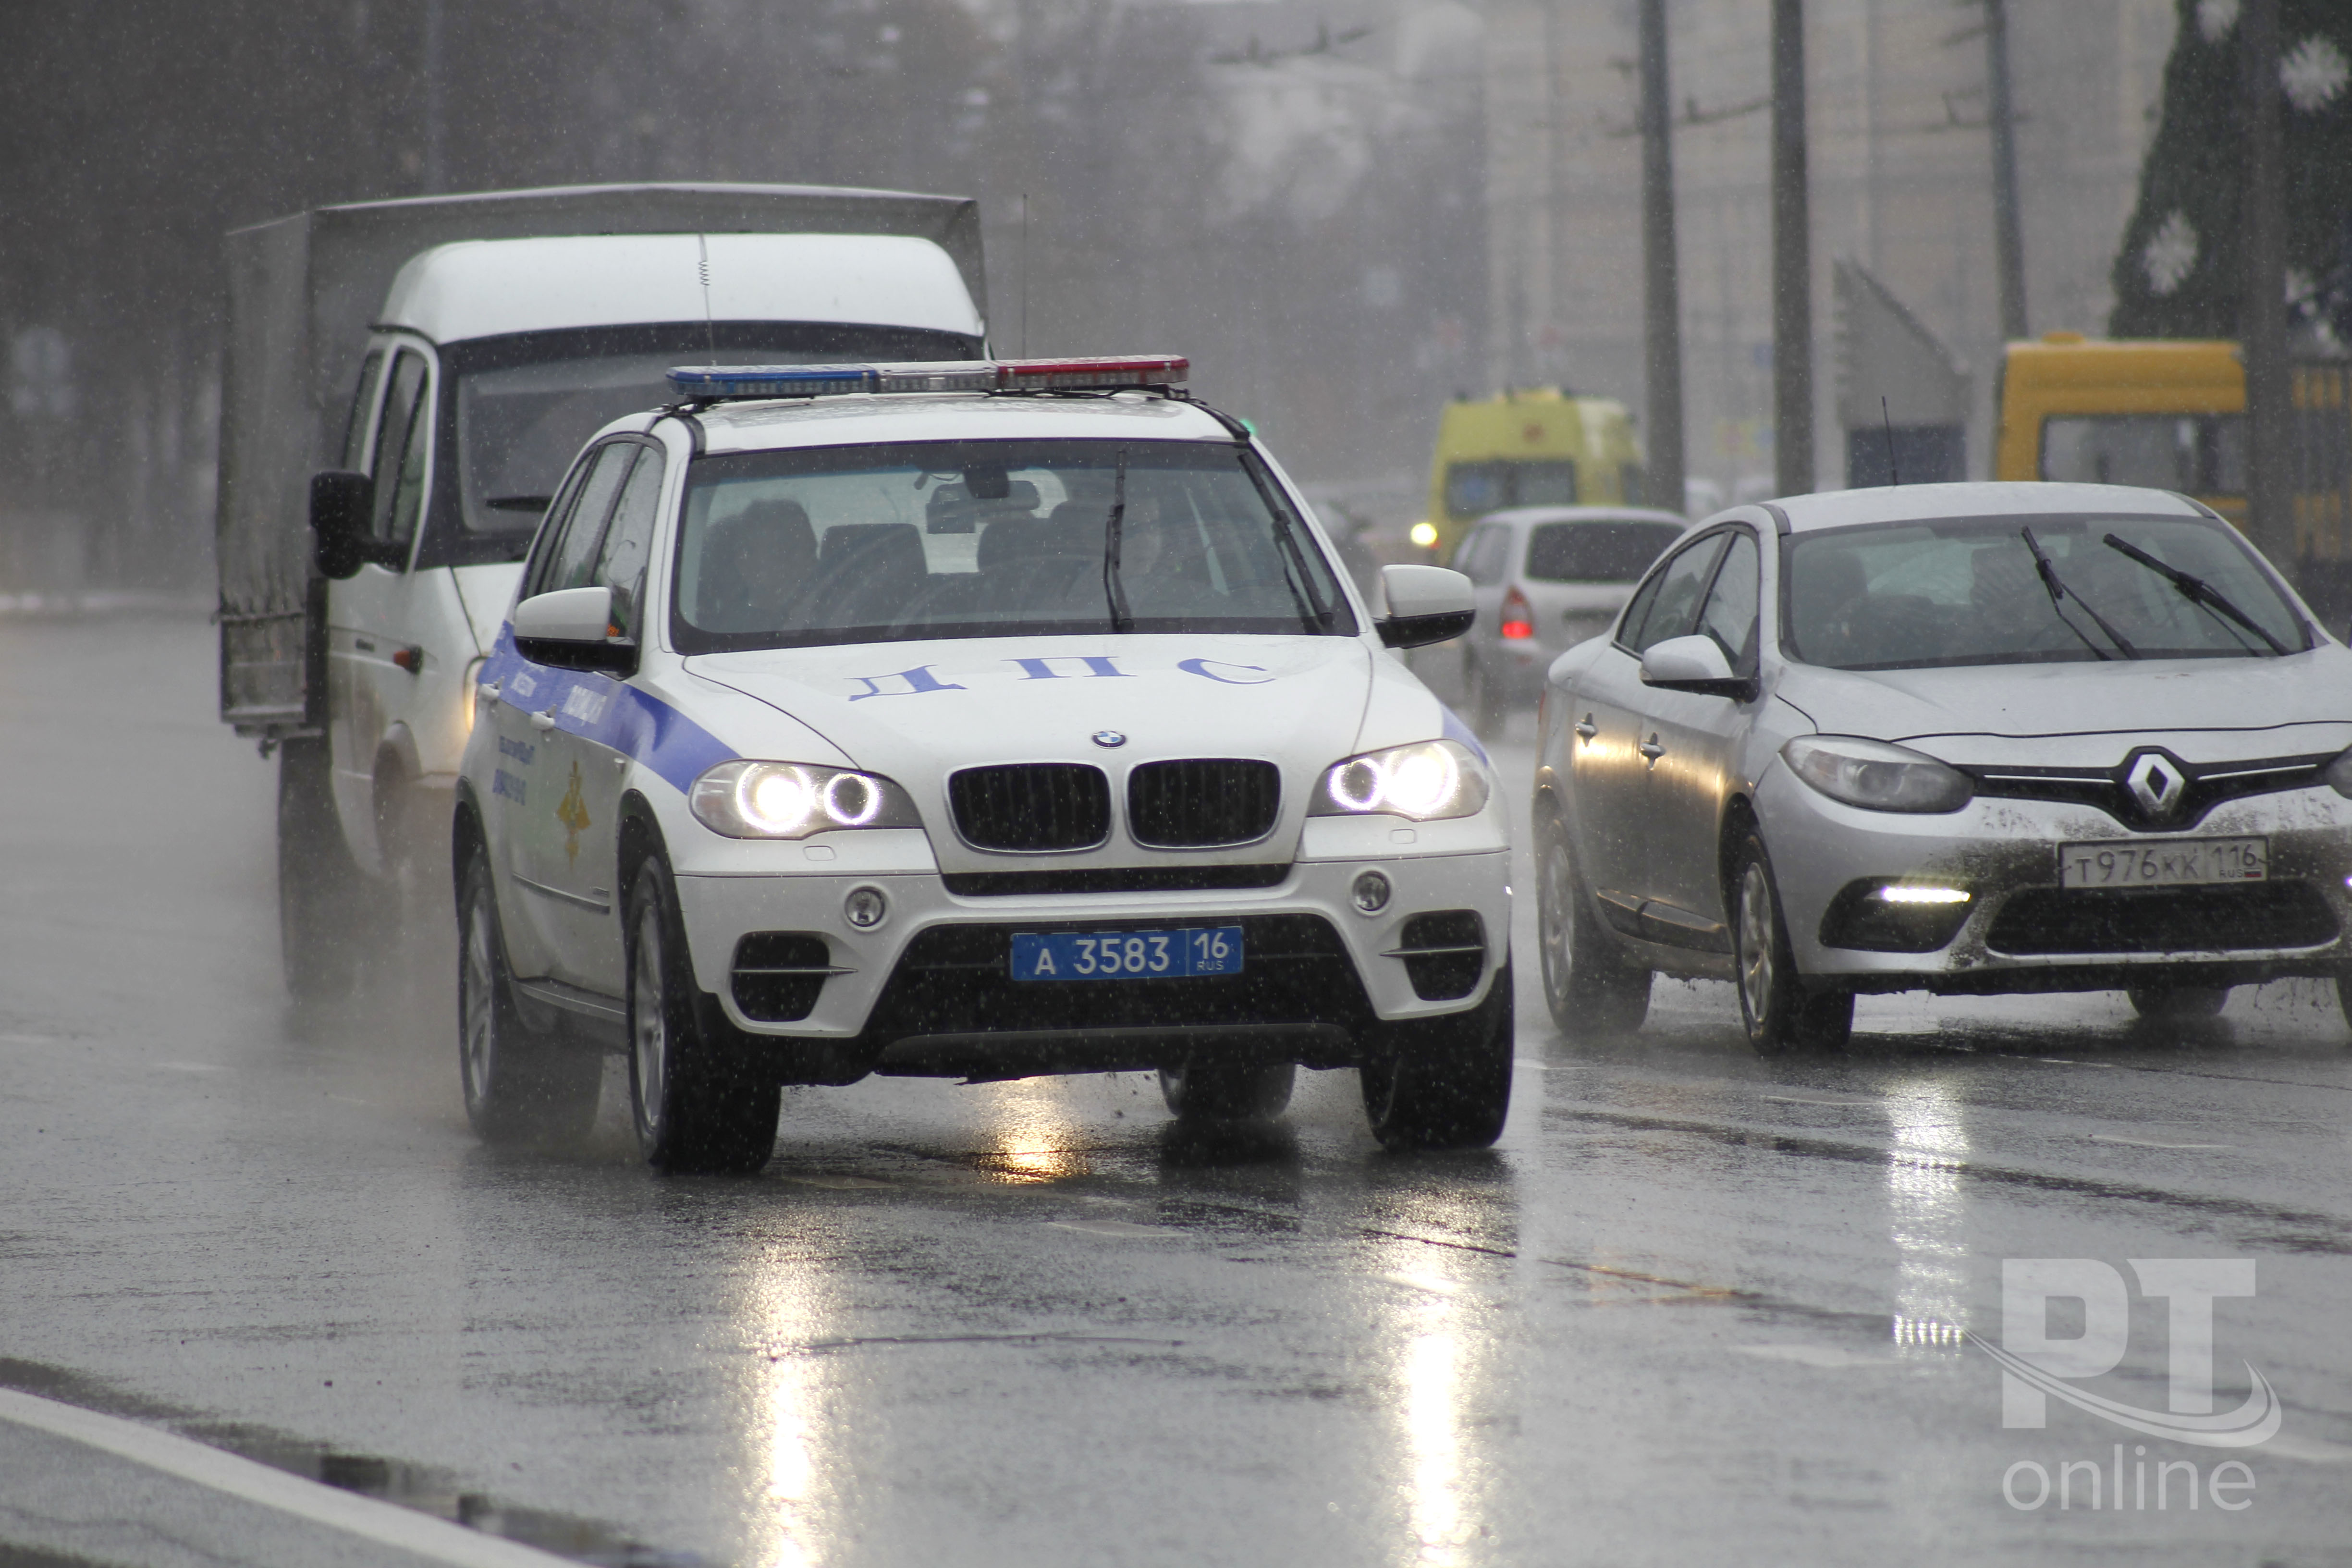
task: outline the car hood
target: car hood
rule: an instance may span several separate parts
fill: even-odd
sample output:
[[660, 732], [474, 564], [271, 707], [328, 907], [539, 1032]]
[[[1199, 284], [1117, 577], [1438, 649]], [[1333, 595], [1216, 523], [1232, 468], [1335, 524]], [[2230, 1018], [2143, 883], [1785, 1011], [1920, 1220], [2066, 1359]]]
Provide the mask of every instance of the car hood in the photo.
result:
[[[1119, 792], [1128, 768], [1147, 761], [1200, 756], [1265, 758], [1282, 767], [1285, 807], [1272, 841], [1206, 855], [1206, 859], [1262, 860], [1290, 853], [1313, 785], [1328, 764], [1356, 751], [1374, 684], [1374, 654], [1362, 641], [1341, 637], [1172, 636], [1035, 637], [867, 644], [693, 656], [685, 662], [691, 673], [754, 698], [822, 735], [858, 767], [892, 778], [910, 791], [928, 823], [947, 823], [946, 775], [963, 766], [1012, 762], [1081, 762], [1104, 767]], [[1077, 867], [1157, 858], [1114, 837], [1102, 850], [1054, 858], [1055, 864]], [[1005, 856], [979, 856], [936, 831], [932, 839], [944, 870], [961, 864], [1003, 866]], [[1118, 745], [1102, 746], [1093, 737], [1110, 731], [1125, 738]]]
[[2352, 744], [2352, 650], [2327, 646], [2281, 658], [2179, 659], [1997, 666], [1865, 672], [1787, 666], [1775, 690], [1826, 733], [1854, 734], [1908, 744], [1957, 763], [2046, 757], [2054, 765], [2078, 752], [2106, 766], [2119, 757], [2118, 737], [2168, 745], [2189, 761], [2300, 753]]

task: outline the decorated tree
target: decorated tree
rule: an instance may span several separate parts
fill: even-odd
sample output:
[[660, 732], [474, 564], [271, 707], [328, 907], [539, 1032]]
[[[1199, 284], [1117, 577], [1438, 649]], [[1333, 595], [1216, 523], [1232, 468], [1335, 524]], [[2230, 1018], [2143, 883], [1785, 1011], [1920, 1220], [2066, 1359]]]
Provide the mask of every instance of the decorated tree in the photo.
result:
[[[2116, 300], [2108, 329], [2115, 337], [2239, 337], [2243, 290], [2242, 199], [2245, 154], [2243, 80], [2238, 26], [2241, 0], [2179, 0], [2177, 38], [2164, 73], [2160, 126], [2142, 170], [2138, 200], [2111, 272]], [[2352, 343], [2352, 4], [2345, 0], [2279, 0], [2287, 213], [2288, 304], [2305, 327], [2341, 344]]]

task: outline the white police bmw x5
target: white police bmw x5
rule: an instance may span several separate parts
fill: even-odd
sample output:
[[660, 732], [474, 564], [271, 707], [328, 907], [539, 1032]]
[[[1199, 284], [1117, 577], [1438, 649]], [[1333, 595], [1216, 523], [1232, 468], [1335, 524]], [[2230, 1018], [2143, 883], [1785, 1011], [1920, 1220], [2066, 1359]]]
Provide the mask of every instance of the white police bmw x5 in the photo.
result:
[[1181, 359], [676, 371], [679, 404], [612, 424], [583, 452], [550, 510], [480, 686], [455, 817], [464, 1093], [484, 1137], [577, 1132], [593, 1115], [603, 1050], [625, 1051], [641, 1146], [662, 1169], [754, 1170], [772, 1152], [782, 1084], [847, 1084], [873, 1073], [974, 1079], [1158, 1068], [1171, 1109], [1188, 1120], [1271, 1116], [1286, 1104], [1297, 1068], [1360, 1067], [1372, 1131], [1391, 1147], [1486, 1144], [1500, 1132], [1512, 1079], [1505, 811], [1477, 742], [1389, 650], [1457, 637], [1472, 620], [1467, 581], [1434, 568], [1389, 567], [1378, 620], [1350, 585], [1295, 489], [1242, 424], [1181, 394]]

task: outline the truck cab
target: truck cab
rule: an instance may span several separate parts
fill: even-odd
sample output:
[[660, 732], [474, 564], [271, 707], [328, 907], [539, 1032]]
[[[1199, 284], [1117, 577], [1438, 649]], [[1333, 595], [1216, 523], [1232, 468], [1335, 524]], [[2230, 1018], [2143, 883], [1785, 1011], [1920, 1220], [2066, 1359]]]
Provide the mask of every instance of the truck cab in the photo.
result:
[[[299, 995], [339, 989], [412, 890], [440, 886], [457, 763], [474, 721], [473, 675], [492, 646], [549, 499], [584, 438], [615, 417], [674, 400], [664, 374], [681, 361], [730, 364], [971, 359], [985, 352], [975, 216], [965, 201], [784, 187], [645, 187], [391, 204], [306, 215], [241, 247], [232, 236], [232, 342], [224, 426], [222, 538], [223, 717], [279, 754], [279, 870], [287, 978]], [[510, 233], [515, 227], [619, 228], [634, 222], [668, 232]], [[361, 211], [378, 220], [352, 244], [350, 226], [315, 221]], [[352, 254], [365, 250], [378, 266], [373, 289]], [[486, 235], [442, 238], [470, 217]], [[585, 196], [550, 211], [530, 197]]]

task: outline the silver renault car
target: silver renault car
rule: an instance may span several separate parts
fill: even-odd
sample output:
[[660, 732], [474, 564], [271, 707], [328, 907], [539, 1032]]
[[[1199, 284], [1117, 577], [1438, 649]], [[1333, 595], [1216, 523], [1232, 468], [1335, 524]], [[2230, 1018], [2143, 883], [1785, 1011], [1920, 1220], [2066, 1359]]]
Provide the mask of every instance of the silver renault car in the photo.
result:
[[2091, 485], [1975, 483], [1853, 490], [1736, 508], [1710, 519], [1649, 572], [1609, 636], [1569, 650], [1548, 671], [1535, 793], [1544, 987], [1563, 1031], [1637, 1026], [1655, 973], [1735, 980], [1748, 1039], [1763, 1053], [1843, 1040], [1857, 994], [1912, 990], [1953, 994], [2123, 989], [2142, 1015], [2184, 1017], [2217, 1013], [2231, 986], [2295, 974], [2345, 981], [2352, 961], [2352, 651], [2322, 633], [2306, 607], [2226, 521], [2169, 492]]

